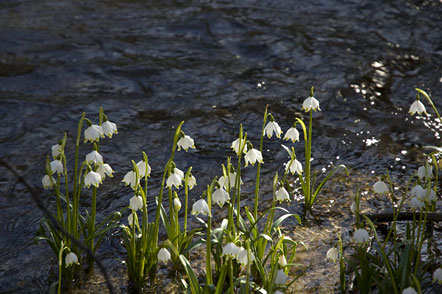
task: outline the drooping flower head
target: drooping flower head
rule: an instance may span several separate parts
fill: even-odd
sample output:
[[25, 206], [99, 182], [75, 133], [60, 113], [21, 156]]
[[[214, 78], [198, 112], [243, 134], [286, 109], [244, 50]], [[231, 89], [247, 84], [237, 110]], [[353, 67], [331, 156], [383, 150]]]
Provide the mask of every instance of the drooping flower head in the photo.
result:
[[326, 254], [326, 259], [332, 261], [332, 262], [336, 262], [339, 257], [339, 253], [337, 249], [334, 247], [333, 247], [329, 249]]
[[136, 172], [132, 171], [130, 171], [124, 176], [123, 181], [127, 187], [127, 185], [130, 185], [132, 189], [135, 189], [136, 186], [139, 182], [139, 180], [136, 175]]
[[254, 148], [250, 148], [247, 152], [244, 158], [245, 160], [245, 166], [247, 167], [249, 162], [252, 166], [257, 162], [262, 163], [263, 163], [263, 160], [262, 153], [258, 150]]
[[67, 254], [65, 258], [65, 263], [66, 267], [68, 267], [75, 264], [79, 264], [78, 258], [76, 254], [72, 252], [71, 252]]
[[44, 189], [48, 189], [52, 188], [55, 184], [56, 183], [55, 179], [52, 176], [46, 175], [42, 178], [42, 184], [44, 188]]
[[419, 94], [416, 95], [418, 95], [416, 100], [411, 104], [409, 111], [410, 114], [413, 115], [417, 112], [420, 116], [423, 113], [427, 114], [426, 109], [424, 105], [420, 100], [419, 98]]
[[420, 179], [425, 179], [432, 178], [433, 171], [432, 166], [422, 166], [418, 168], [417, 174]]
[[57, 145], [53, 145], [51, 148], [53, 158], [55, 159], [61, 154], [62, 150], [62, 146], [59, 144], [55, 144]]
[[402, 294], [417, 294], [416, 290], [414, 288], [410, 287], [407, 288], [402, 291]]
[[213, 202], [218, 204], [220, 208], [229, 200], [230, 200], [230, 197], [227, 191], [226, 192], [223, 188], [219, 188], [214, 191], [212, 195], [212, 200]]
[[181, 203], [178, 197], [177, 197], [173, 199], [173, 202], [175, 210], [178, 211], [181, 209]]
[[192, 215], [200, 215], [198, 214], [209, 215], [210, 213], [209, 208], [207, 202], [203, 199], [201, 199], [199, 200], [193, 204], [192, 211]]
[[409, 204], [412, 210], [419, 210], [425, 206], [424, 202], [423, 202], [419, 199], [417, 197], [413, 197], [410, 201], [410, 203]]
[[[142, 160], [137, 163], [138, 173], [139, 171], [139, 177], [142, 178], [146, 176], [146, 162], [143, 160]], [[147, 177], [150, 177], [151, 172], [151, 168], [149, 164], [147, 164]]]
[[187, 152], [189, 148], [191, 148], [195, 149], [194, 142], [194, 141], [190, 136], [186, 135], [185, 136], [183, 132], [182, 135], [180, 139], [179, 139], [177, 143], [178, 151], [182, 150], [181, 149], [181, 148], [185, 150]]
[[294, 142], [299, 141], [299, 131], [295, 128], [297, 127], [293, 126], [289, 129], [288, 129], [284, 136], [283, 140], [292, 140], [293, 143], [296, 143]]
[[[230, 172], [228, 176], [226, 175], [221, 176], [218, 181], [219, 185], [225, 189], [228, 190], [230, 185], [230, 188], [234, 188], [235, 186], [237, 173], [232, 171], [233, 172]], [[240, 185], [244, 183], [243, 182], [241, 178], [238, 180], [240, 181]]]
[[380, 180], [381, 181], [377, 181], [373, 186], [373, 189], [375, 193], [384, 194], [384, 193], [388, 193], [389, 190], [388, 187], [384, 181]]
[[144, 209], [143, 208], [143, 198], [140, 196], [133, 196], [130, 200], [130, 208], [135, 211]]
[[286, 258], [284, 254], [281, 254], [278, 259], [278, 263], [280, 267], [285, 268], [283, 267], [287, 266], [287, 262]]
[[158, 253], [157, 257], [160, 262], [166, 263], [171, 259], [171, 255], [169, 251], [165, 248], [161, 248]]
[[91, 170], [86, 175], [84, 179], [84, 183], [87, 188], [90, 188], [91, 185], [97, 187], [97, 189], [102, 182], [102, 178], [100, 174]]
[[276, 285], [280, 285], [285, 284], [288, 278], [289, 277], [285, 274], [284, 270], [280, 269], [280, 271], [279, 269], [276, 276], [275, 283]]
[[118, 132], [116, 124], [108, 120], [107, 120], [101, 124], [102, 129], [103, 133], [111, 139], [113, 134], [118, 134]]
[[[237, 138], [236, 140], [232, 142], [232, 143], [231, 147], [235, 152], [239, 157], [240, 150], [243, 150], [243, 153], [246, 153], [248, 149], [248, 147], [245, 140], [243, 139]], [[241, 144], [240, 146], [240, 142], [241, 140]]]
[[284, 187], [280, 187], [276, 193], [276, 200], [282, 202], [288, 200], [286, 201], [290, 201], [289, 193], [287, 191]]
[[109, 164], [105, 163], [106, 164], [100, 165], [97, 169], [97, 171], [101, 176], [103, 180], [107, 177], [105, 176], [113, 177], [113, 170]]
[[98, 151], [94, 150], [93, 151], [86, 155], [86, 161], [90, 164], [95, 163], [93, 164], [99, 165], [103, 164], [103, 158], [101, 154]]
[[222, 253], [223, 256], [228, 256], [232, 258], [237, 258], [238, 255], [240, 251], [240, 248], [233, 243], [231, 242], [230, 242], [223, 246]]
[[353, 238], [357, 243], [362, 244], [366, 243], [369, 239], [369, 235], [367, 231], [364, 229], [359, 229], [355, 231]]
[[[240, 247], [239, 250], [239, 254], [238, 252], [237, 258], [238, 262], [242, 265], [245, 266], [249, 264], [248, 256], [248, 252], [246, 248]], [[252, 252], [250, 252], [250, 261], [254, 262], [255, 258]]]
[[100, 137], [104, 137], [104, 135], [102, 127], [97, 125], [92, 125], [92, 124], [84, 131], [85, 142], [89, 141], [92, 142], [98, 142], [100, 138]]
[[62, 160], [54, 160], [50, 162], [50, 164], [51, 170], [53, 174], [56, 173], [59, 175], [63, 173], [63, 165], [61, 161]]
[[188, 184], [187, 182], [189, 189], [193, 189], [193, 187], [197, 185], [196, 179], [191, 173], [188, 178]]
[[301, 162], [300, 162], [296, 159], [295, 159], [292, 161], [290, 160], [284, 164], [287, 171], [290, 171], [292, 175], [296, 173], [301, 174], [302, 174], [303, 170]]
[[436, 283], [442, 284], [442, 268], [439, 267], [439, 268], [434, 271], [432, 276], [433, 278], [433, 282], [438, 282]]
[[166, 185], [169, 189], [170, 188], [173, 186], [174, 186], [178, 189], [182, 184], [182, 182], [184, 175], [180, 170], [175, 168], [174, 171], [175, 172], [170, 173], [170, 174], [166, 181]]
[[282, 137], [281, 136], [282, 131], [281, 129], [277, 122], [275, 122], [273, 117], [270, 113], [268, 116], [269, 116], [270, 122], [268, 122], [264, 129], [264, 134], [267, 135], [268, 138], [271, 138], [273, 134], [274, 132], [276, 136], [278, 138]]

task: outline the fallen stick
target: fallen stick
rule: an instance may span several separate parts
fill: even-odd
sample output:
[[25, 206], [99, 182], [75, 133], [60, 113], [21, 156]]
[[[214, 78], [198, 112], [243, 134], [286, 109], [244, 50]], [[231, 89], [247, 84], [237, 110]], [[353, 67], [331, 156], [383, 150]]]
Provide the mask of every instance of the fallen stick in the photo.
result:
[[[389, 222], [393, 221], [393, 213], [391, 212], [380, 212], [382, 213], [365, 214], [365, 216], [367, 216], [371, 220], [375, 222]], [[442, 221], [442, 213], [430, 212], [428, 213], [427, 214], [427, 221], [437, 222]], [[412, 220], [413, 220], [413, 213], [411, 212], [400, 212], [397, 218], [397, 221]], [[421, 213], [415, 213], [415, 219], [419, 221], [420, 214]]]

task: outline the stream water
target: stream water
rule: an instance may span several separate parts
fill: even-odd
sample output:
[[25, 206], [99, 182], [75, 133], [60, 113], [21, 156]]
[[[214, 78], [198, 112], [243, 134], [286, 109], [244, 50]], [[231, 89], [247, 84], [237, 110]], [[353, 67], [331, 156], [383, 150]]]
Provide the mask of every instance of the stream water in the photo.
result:
[[[184, 131], [195, 139], [197, 149], [176, 155], [177, 166], [185, 171], [191, 165], [199, 186], [192, 191], [192, 199], [197, 199], [213, 177], [222, 174], [221, 164], [231, 152], [229, 147], [242, 123], [253, 143], [258, 146], [263, 113], [266, 105], [284, 131], [292, 125], [296, 117], [307, 117], [300, 109], [312, 85], [322, 111], [314, 114], [313, 166], [320, 171], [331, 163], [348, 165], [351, 178], [341, 176], [328, 184], [313, 211], [316, 219], [304, 226], [287, 225], [291, 236], [308, 244], [308, 251], [300, 250], [297, 261], [309, 269], [293, 287], [295, 293], [332, 293], [338, 290], [338, 267], [325, 261], [325, 252], [336, 242], [338, 232], [348, 241], [352, 234], [354, 220], [348, 209], [357, 188], [364, 192], [363, 210], [378, 210], [388, 206], [388, 200], [373, 195], [369, 188], [388, 167], [395, 181], [402, 182], [421, 164], [423, 145], [440, 145], [440, 126], [432, 115], [428, 118], [411, 117], [407, 112], [415, 97], [415, 87], [423, 88], [431, 94], [436, 105], [442, 106], [442, 1], [371, 0], [258, 1], [244, 0], [231, 1], [1, 0], [0, 5], [0, 156], [9, 162], [34, 185], [40, 187], [46, 155], [50, 155], [50, 149], [67, 131], [69, 137], [67, 154], [72, 159], [76, 125], [83, 111], [96, 123], [99, 106], [103, 106], [110, 120], [117, 123], [119, 134], [102, 142], [100, 152], [117, 173], [98, 190], [98, 219], [126, 206], [132, 193], [120, 181], [131, 165], [130, 160], [142, 160], [141, 150], [147, 152], [152, 169], [152, 196], [157, 193], [163, 167], [168, 157], [174, 129], [184, 119]], [[23, 185], [4, 169], [0, 169], [0, 293], [46, 293], [50, 284], [56, 280], [57, 262], [47, 244], [32, 242], [42, 216]], [[99, 254], [108, 267], [118, 293], [127, 293], [127, 280], [120, 232], [116, 231], [105, 240]], [[268, 192], [273, 175], [288, 158], [279, 139], [265, 140], [261, 187]], [[76, 293], [101, 293], [105, 291], [102, 277], [79, 283]], [[245, 170], [244, 198], [253, 189], [255, 168]], [[301, 214], [300, 201], [292, 201], [288, 209]], [[166, 285], [175, 283], [162, 268], [165, 277], [159, 284]], [[295, 146], [299, 159], [304, 158], [302, 141]], [[55, 202], [46, 191], [41, 196], [50, 206]], [[152, 287], [151, 291], [174, 292], [172, 288]], [[264, 204], [270, 199], [268, 194], [262, 200]], [[431, 288], [429, 294], [442, 289]]]

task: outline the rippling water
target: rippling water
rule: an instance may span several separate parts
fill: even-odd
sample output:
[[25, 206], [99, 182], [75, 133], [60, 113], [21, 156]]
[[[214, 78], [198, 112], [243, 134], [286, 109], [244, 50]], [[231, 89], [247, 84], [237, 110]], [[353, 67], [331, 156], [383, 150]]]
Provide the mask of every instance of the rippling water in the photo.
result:
[[[40, 186], [45, 157], [66, 130], [72, 145], [77, 122], [83, 110], [96, 122], [99, 106], [103, 106], [110, 119], [118, 124], [119, 134], [102, 144], [101, 151], [105, 159], [118, 173], [100, 189], [98, 208], [102, 217], [127, 205], [131, 192], [119, 184], [132, 159], [141, 159], [141, 150], [147, 151], [153, 170], [152, 187], [157, 188], [162, 169], [167, 159], [174, 127], [185, 119], [184, 131], [195, 139], [197, 150], [179, 154], [176, 159], [179, 168], [184, 169], [191, 165], [200, 185], [192, 197], [197, 198], [211, 178], [221, 173], [221, 167], [241, 122], [256, 145], [266, 104], [284, 130], [291, 126], [296, 116], [305, 117], [300, 108], [313, 84], [323, 112], [314, 114], [313, 164], [319, 171], [331, 162], [348, 165], [354, 178], [331, 183], [320, 198], [316, 207], [317, 223], [295, 230], [294, 234], [311, 246], [308, 254], [299, 253], [299, 262], [310, 265], [307, 275], [295, 287], [302, 293], [330, 293], [337, 289], [336, 269], [323, 261], [326, 250], [335, 242], [338, 231], [347, 239], [353, 222], [347, 208], [357, 187], [368, 190], [377, 175], [389, 168], [396, 180], [401, 181], [418, 165], [422, 146], [440, 142], [440, 125], [431, 117], [425, 120], [407, 115], [408, 107], [415, 98], [415, 86], [432, 93], [436, 105], [442, 105], [442, 5], [440, 1], [246, 1], [146, 1], [86, 0], [82, 1], [54, 0], [2, 0], [0, 4], [0, 153], [36, 186]], [[32, 240], [42, 214], [36, 209], [23, 186], [2, 168], [0, 178], [0, 293], [43, 293], [56, 278], [56, 262], [46, 243], [35, 245]], [[109, 237], [100, 252], [116, 278], [114, 282], [124, 294], [126, 287], [123, 264], [124, 251], [117, 237]], [[279, 140], [265, 140], [263, 187], [287, 158]], [[385, 200], [367, 196], [367, 208], [385, 207]], [[245, 191], [253, 190], [253, 182], [245, 181]], [[93, 293], [93, 286], [86, 284], [79, 287]], [[300, 211], [297, 201], [290, 205], [291, 210]], [[299, 144], [298, 157], [304, 158]]]

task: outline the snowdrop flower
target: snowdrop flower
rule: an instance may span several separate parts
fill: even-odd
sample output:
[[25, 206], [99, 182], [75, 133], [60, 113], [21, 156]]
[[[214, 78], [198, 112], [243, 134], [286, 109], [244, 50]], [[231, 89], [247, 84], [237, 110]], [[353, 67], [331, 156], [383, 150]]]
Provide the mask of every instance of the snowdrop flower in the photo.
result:
[[118, 132], [116, 124], [107, 120], [104, 122], [103, 122], [101, 126], [102, 128], [103, 133], [111, 139], [113, 134], [118, 134]]
[[220, 208], [230, 199], [228, 192], [227, 192], [222, 188], [215, 190], [212, 195], [212, 200], [213, 202], [218, 204]]
[[350, 209], [353, 214], [357, 214], [356, 213], [358, 210], [357, 205], [355, 201], [353, 201], [351, 205]]
[[68, 267], [75, 264], [79, 264], [78, 258], [76, 254], [72, 252], [71, 252], [66, 255], [65, 260], [66, 267]]
[[53, 158], [55, 159], [60, 155], [62, 150], [62, 146], [59, 144], [55, 144], [57, 145], [53, 145], [51, 148]]
[[85, 142], [89, 141], [92, 142], [96, 141], [98, 142], [100, 137], [104, 137], [104, 135], [102, 127], [97, 125], [91, 125], [84, 131]]
[[[433, 202], [431, 201], [436, 201], [436, 193], [433, 189], [427, 188], [425, 191], [425, 197], [424, 197], [426, 201]], [[427, 195], [428, 192], [428, 197]]]
[[410, 114], [413, 115], [417, 112], [420, 116], [423, 113], [427, 114], [426, 109], [424, 105], [420, 100], [417, 100], [411, 104], [409, 111]]
[[[219, 178], [218, 182], [220, 186], [225, 188], [226, 190], [229, 189], [229, 184], [231, 189], [232, 188], [235, 187], [236, 177], [237, 173], [235, 172], [231, 172], [229, 175], [229, 177], [225, 176], [224, 175]], [[243, 184], [243, 182], [241, 178], [240, 179], [240, 184]], [[229, 180], [227, 179], [228, 177], [229, 179]]]
[[[237, 255], [238, 262], [244, 266], [248, 265], [248, 253], [247, 249], [240, 247], [239, 250], [238, 257]], [[252, 262], [256, 259], [255, 258], [251, 251], [250, 255], [250, 259]]]
[[135, 218], [136, 214], [137, 213], [133, 212], [128, 216], [128, 222], [129, 226], [132, 226], [135, 222]]
[[175, 173], [171, 173], [166, 181], [166, 185], [168, 188], [172, 188], [170, 187], [175, 186], [177, 188], [179, 188], [181, 186], [182, 182], [182, 177], [180, 177], [180, 175], [174, 172]]
[[55, 180], [52, 176], [46, 175], [45, 175], [42, 180], [42, 184], [44, 188], [44, 189], [48, 189], [52, 188], [55, 184]]
[[262, 153], [258, 150], [253, 148], [249, 150], [248, 150], [245, 156], [245, 165], [247, 168], [248, 163], [251, 163], [252, 165], [253, 166], [257, 160], [259, 163], [263, 163]]
[[179, 139], [177, 143], [178, 149], [179, 152], [181, 149], [181, 148], [185, 150], [187, 153], [187, 150], [190, 148], [194, 148], [195, 150], [194, 141], [190, 136], [186, 135], [184, 135]]
[[278, 264], [282, 267], [288, 266], [287, 265], [287, 261], [284, 255], [285, 254], [281, 254], [278, 259]]
[[285, 284], [288, 278], [288, 277], [281, 268], [280, 271], [279, 269], [276, 276], [275, 283], [276, 285]]
[[[143, 160], [142, 160], [137, 163], [138, 173], [139, 171], [139, 177], [142, 178], [146, 176], [146, 162]], [[151, 172], [151, 168], [149, 164], [147, 166], [147, 177], [150, 177]]]
[[244, 139], [241, 140], [241, 147], [240, 144], [240, 140], [239, 138], [232, 142], [231, 148], [235, 151], [235, 153], [239, 156], [240, 149], [243, 149], [243, 153], [246, 153], [248, 149], [248, 148]]
[[127, 187], [127, 185], [130, 185], [132, 189], [135, 189], [136, 185], [139, 183], [139, 179], [137, 179], [136, 174], [134, 171], [130, 171], [124, 176], [123, 181]]
[[284, 187], [280, 187], [276, 193], [276, 200], [280, 201], [281, 202], [286, 201], [284, 200], [290, 201], [289, 193], [287, 191]]
[[52, 173], [62, 174], [63, 172], [63, 165], [61, 161], [62, 160], [55, 160], [50, 162], [50, 165]]
[[307, 112], [311, 110], [317, 111], [316, 110], [322, 111], [321, 110], [319, 107], [319, 101], [315, 98], [313, 96], [309, 96], [303, 103], [303, 107], [301, 108]]
[[353, 238], [357, 243], [362, 244], [368, 241], [369, 240], [369, 236], [367, 231], [364, 229], [358, 229], [354, 234]]
[[193, 204], [192, 210], [192, 214], [195, 215], [201, 214], [205, 215], [209, 215], [210, 211], [207, 203], [204, 199], [201, 199], [199, 200]]
[[223, 246], [222, 253], [223, 256], [229, 256], [233, 258], [236, 258], [238, 255], [240, 251], [240, 248], [235, 245], [235, 244], [231, 242]]
[[282, 131], [279, 125], [275, 121], [271, 121], [265, 126], [264, 130], [264, 134], [266, 134], [268, 138], [271, 138], [274, 132], [277, 138], [280, 138], [281, 136]]
[[181, 209], [181, 205], [182, 206], [180, 201], [179, 198], [174, 198], [173, 201], [175, 210], [178, 211]]
[[184, 180], [184, 172], [181, 170], [175, 167], [173, 173], [177, 174], [181, 179], [182, 180]]
[[413, 197], [410, 201], [410, 203], [409, 204], [413, 211], [414, 210], [419, 210], [423, 207], [424, 207], [425, 204], [418, 199], [417, 197]]
[[389, 191], [387, 185], [381, 180], [379, 181], [378, 181], [373, 185], [373, 189], [375, 193], [384, 194], [382, 193], [387, 193]]
[[332, 248], [331, 248], [327, 251], [326, 255], [326, 259], [332, 261], [332, 262], [336, 262], [339, 256], [339, 254], [338, 250], [334, 247]]
[[189, 189], [193, 189], [194, 185], [195, 187], [197, 183], [196, 184], [196, 179], [191, 173], [190, 176], [188, 178], [188, 185]]
[[133, 196], [130, 200], [130, 208], [135, 211], [144, 209], [143, 208], [143, 198], [140, 196]]
[[171, 255], [169, 251], [165, 248], [161, 248], [158, 253], [157, 257], [160, 262], [162, 262], [166, 263], [171, 259]]
[[421, 166], [420, 168], [419, 166], [417, 173], [418, 177], [422, 179], [427, 177], [432, 178], [432, 166], [429, 166], [427, 171], [425, 166]]
[[432, 277], [433, 277], [433, 282], [439, 282], [437, 283], [442, 284], [442, 268], [439, 267], [439, 268], [435, 270]]
[[105, 176], [113, 177], [113, 172], [114, 172], [109, 164], [103, 164], [97, 168], [97, 171], [101, 176], [103, 180], [107, 177]]
[[402, 291], [402, 294], [417, 294], [416, 290], [414, 288], [410, 287], [407, 288]]
[[97, 187], [97, 188], [100, 186], [98, 185], [102, 183], [102, 178], [100, 174], [96, 172], [92, 171], [88, 172], [84, 179], [84, 183], [87, 188], [90, 188], [91, 185]]
[[286, 172], [287, 171], [289, 170], [292, 174], [292, 175], [296, 173], [301, 174], [302, 174], [303, 170], [301, 162], [300, 162], [296, 159], [292, 160], [294, 161], [289, 160], [288, 162], [284, 164], [286, 168]]
[[91, 164], [92, 163], [99, 165], [103, 164], [103, 158], [101, 154], [95, 150], [93, 150], [93, 151], [86, 155], [86, 161]]
[[299, 141], [299, 132], [294, 126], [287, 130], [286, 134], [285, 134], [283, 139], [286, 140], [292, 140], [293, 144], [294, 143], [297, 141]]
[[423, 199], [425, 196], [426, 195], [426, 191], [423, 189], [421, 185], [416, 185], [410, 192], [411, 195], [417, 197], [419, 199]]

